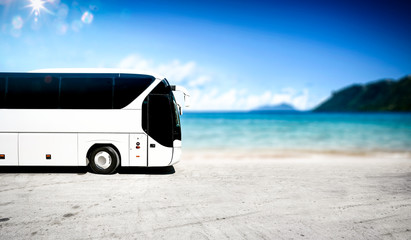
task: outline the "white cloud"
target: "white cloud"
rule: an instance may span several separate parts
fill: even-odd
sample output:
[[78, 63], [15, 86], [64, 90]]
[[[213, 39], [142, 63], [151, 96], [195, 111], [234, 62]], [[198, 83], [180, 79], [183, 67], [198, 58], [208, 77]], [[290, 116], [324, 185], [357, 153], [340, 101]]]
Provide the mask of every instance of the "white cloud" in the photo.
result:
[[211, 77], [209, 76], [204, 75], [200, 76], [193, 80], [189, 82], [189, 87], [193, 88], [196, 87], [204, 85], [206, 83], [211, 81]]
[[152, 62], [148, 61], [149, 60], [144, 59], [137, 55], [130, 55], [120, 61], [118, 65], [118, 68], [129, 69], [137, 70], [143, 72], [153, 72], [154, 70]]
[[239, 98], [238, 93], [236, 89], [231, 89], [225, 92], [221, 92], [216, 88], [215, 88], [205, 91], [198, 89], [194, 89], [190, 92], [191, 96], [193, 110], [234, 110], [239, 109], [235, 107], [237, 102]]
[[246, 97], [245, 102], [245, 108], [248, 109], [252, 109], [261, 106], [271, 104], [272, 94], [270, 91], [267, 91], [261, 95], [250, 95]]
[[201, 79], [210, 79], [210, 77], [208, 76], [201, 75], [200, 71], [193, 60], [186, 63], [181, 63], [181, 61], [177, 59], [171, 61], [167, 63], [155, 64], [152, 60], [148, 60], [136, 54], [132, 54], [121, 60], [117, 67], [119, 68], [136, 70], [141, 72], [157, 74], [163, 76], [165, 76], [173, 82], [179, 83], [184, 81], [188, 81], [188, 84], [193, 81], [196, 86], [207, 82]]
[[296, 108], [302, 110], [306, 110], [310, 108], [309, 104], [309, 93], [308, 89], [299, 90], [292, 88], [284, 88], [277, 92], [267, 91], [261, 94], [251, 94], [247, 89], [223, 88], [221, 79], [215, 76], [212, 76], [207, 72], [198, 67], [195, 61], [182, 62], [177, 59], [169, 62], [156, 64], [151, 60], [140, 57], [139, 55], [133, 54], [121, 60], [117, 67], [121, 68], [137, 70], [143, 72], [159, 74], [168, 78], [171, 83], [177, 83], [187, 87], [189, 89], [191, 97], [191, 105], [190, 110], [250, 110], [265, 105], [275, 105], [283, 103], [287, 103], [292, 105]]
[[302, 93], [296, 95], [292, 98], [291, 103], [298, 109], [302, 110], [306, 110], [308, 107], [309, 93], [308, 89], [304, 89], [302, 92]]
[[191, 90], [192, 100], [192, 106], [194, 110], [250, 110], [266, 105], [275, 105], [285, 103], [292, 105], [297, 109], [302, 110], [306, 110], [309, 108], [308, 104], [309, 93], [307, 88], [300, 92], [295, 90], [291, 91], [287, 91], [285, 90], [278, 93], [275, 93], [268, 91], [260, 95], [247, 94], [247, 91], [235, 89], [230, 89], [226, 91], [220, 91], [215, 88], [207, 91], [197, 89]]
[[301, 91], [298, 91], [292, 88], [286, 88], [281, 91], [277, 93], [272, 94], [272, 96], [271, 101], [267, 104], [274, 105], [284, 103], [290, 104], [294, 106], [296, 108], [300, 110], [306, 110], [308, 106], [307, 103], [308, 103], [309, 93], [308, 89], [305, 89]]
[[183, 64], [178, 60], [174, 60], [170, 63], [164, 64], [159, 65], [157, 68], [158, 71], [168, 77], [166, 78], [172, 79], [176, 82], [181, 82], [186, 79], [188, 79], [194, 76], [196, 72], [196, 63], [192, 61]]

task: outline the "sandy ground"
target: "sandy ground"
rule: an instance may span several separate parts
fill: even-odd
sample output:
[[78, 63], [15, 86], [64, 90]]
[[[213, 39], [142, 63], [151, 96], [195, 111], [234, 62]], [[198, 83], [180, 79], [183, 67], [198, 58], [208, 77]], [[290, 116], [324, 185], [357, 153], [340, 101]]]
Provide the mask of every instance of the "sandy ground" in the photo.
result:
[[183, 156], [183, 160], [173, 168], [149, 170], [135, 168], [112, 175], [98, 175], [86, 172], [83, 168], [34, 169], [30, 168], [1, 168], [0, 179], [0, 239], [197, 239], [411, 239], [411, 158], [364, 157], [332, 155], [282, 158], [209, 155], [202, 153], [188, 152]]

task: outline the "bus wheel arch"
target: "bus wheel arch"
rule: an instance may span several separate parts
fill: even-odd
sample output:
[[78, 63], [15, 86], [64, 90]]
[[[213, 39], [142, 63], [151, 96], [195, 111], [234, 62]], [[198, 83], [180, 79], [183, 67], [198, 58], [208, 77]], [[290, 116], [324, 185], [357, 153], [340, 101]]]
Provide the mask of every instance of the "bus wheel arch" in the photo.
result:
[[110, 174], [114, 173], [120, 164], [121, 160], [121, 156], [119, 151], [117, 147], [112, 144], [93, 144], [89, 149], [87, 153], [87, 158], [89, 161], [89, 166], [94, 173], [101, 174]]

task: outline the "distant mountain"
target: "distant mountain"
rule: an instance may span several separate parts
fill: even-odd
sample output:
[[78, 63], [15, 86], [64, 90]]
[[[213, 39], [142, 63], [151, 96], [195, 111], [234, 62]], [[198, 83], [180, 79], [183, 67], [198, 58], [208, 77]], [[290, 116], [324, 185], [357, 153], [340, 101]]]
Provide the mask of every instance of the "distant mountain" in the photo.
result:
[[389, 79], [382, 80], [362, 85], [357, 84], [350, 86], [338, 91], [334, 92], [331, 97], [314, 109], [317, 112], [346, 112], [369, 111], [411, 111], [411, 75], [402, 78], [397, 81]]
[[268, 105], [262, 106], [256, 109], [252, 110], [253, 111], [297, 111], [294, 107], [288, 104], [284, 103], [276, 105]]

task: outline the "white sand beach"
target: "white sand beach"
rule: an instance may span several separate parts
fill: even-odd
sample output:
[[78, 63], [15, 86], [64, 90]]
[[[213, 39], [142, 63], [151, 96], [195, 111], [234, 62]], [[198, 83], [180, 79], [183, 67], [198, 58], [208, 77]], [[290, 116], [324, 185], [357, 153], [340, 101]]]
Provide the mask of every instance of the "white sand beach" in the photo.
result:
[[60, 170], [56, 173], [49, 169], [32, 170], [28, 169], [2, 168], [0, 175], [0, 239], [411, 239], [411, 157], [372, 157], [335, 155], [279, 156], [247, 156], [243, 154], [214, 154], [192, 151], [185, 151], [181, 162], [172, 169], [149, 170], [141, 169], [129, 169], [113, 175], [97, 175], [80, 168]]

